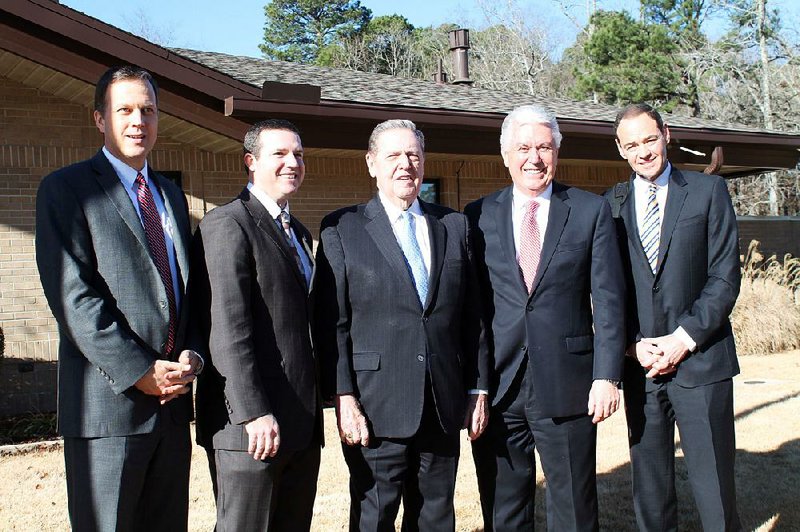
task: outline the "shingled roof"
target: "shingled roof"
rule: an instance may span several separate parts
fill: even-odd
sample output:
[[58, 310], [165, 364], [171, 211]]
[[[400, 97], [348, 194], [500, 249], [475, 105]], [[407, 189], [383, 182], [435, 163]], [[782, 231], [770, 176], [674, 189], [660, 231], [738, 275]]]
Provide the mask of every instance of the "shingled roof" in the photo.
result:
[[[235, 79], [260, 89], [265, 81], [321, 86], [321, 100], [425, 109], [434, 109], [493, 114], [506, 114], [516, 106], [533, 103], [540, 104], [551, 110], [560, 119], [602, 122], [613, 122], [618, 108], [610, 105], [506, 92], [462, 85], [438, 84], [431, 81], [396, 77], [387, 75], [248, 57], [178, 48], [170, 48], [172, 52]], [[666, 114], [665, 119], [670, 125], [695, 129], [754, 132], [792, 135], [792, 133], [765, 130], [745, 125], [725, 123], [713, 120]]]

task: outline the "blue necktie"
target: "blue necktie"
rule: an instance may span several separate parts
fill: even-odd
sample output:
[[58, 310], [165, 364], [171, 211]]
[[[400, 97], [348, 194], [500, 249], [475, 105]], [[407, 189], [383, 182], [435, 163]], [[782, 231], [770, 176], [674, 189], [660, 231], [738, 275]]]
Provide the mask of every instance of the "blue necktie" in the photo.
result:
[[400, 223], [397, 224], [398, 239], [402, 250], [405, 256], [408, 268], [417, 291], [419, 299], [423, 307], [427, 299], [428, 285], [428, 275], [415, 231], [415, 222], [413, 214], [406, 210], [402, 215]]

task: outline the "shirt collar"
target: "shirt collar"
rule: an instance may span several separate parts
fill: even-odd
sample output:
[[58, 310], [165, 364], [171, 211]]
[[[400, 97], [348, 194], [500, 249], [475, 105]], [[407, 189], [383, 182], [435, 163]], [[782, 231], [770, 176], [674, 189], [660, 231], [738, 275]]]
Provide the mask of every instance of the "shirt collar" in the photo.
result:
[[119, 178], [128, 189], [133, 188], [138, 173], [142, 174], [145, 180], [145, 182], [149, 184], [148, 165], [146, 162], [141, 171], [136, 170], [131, 167], [117, 158], [103, 145], [102, 151], [112, 166]]
[[[380, 191], [378, 193], [379, 199], [384, 208], [391, 223], [394, 224], [402, 215], [405, 211], [393, 203]], [[423, 216], [418, 198], [417, 197], [407, 210], [412, 213], [415, 217]]]
[[288, 201], [283, 209], [271, 197], [258, 187], [255, 186], [252, 182], [248, 182], [247, 188], [251, 193], [267, 210], [273, 219], [277, 219], [282, 211], [283, 210], [290, 214], [290, 210]]
[[530, 197], [519, 190], [516, 185], [512, 185], [512, 195], [513, 205], [515, 209], [519, 209], [526, 208], [529, 202], [533, 200], [540, 204], [540, 206], [548, 204], [551, 200], [553, 183], [551, 182], [543, 192], [534, 198]]
[[[665, 187], [668, 184], [672, 169], [671, 167], [671, 163], [667, 162], [667, 164], [662, 172], [652, 183], [653, 183], [659, 188]], [[640, 187], [648, 185], [652, 182], [646, 179], [642, 177], [637, 174], [635, 181]]]

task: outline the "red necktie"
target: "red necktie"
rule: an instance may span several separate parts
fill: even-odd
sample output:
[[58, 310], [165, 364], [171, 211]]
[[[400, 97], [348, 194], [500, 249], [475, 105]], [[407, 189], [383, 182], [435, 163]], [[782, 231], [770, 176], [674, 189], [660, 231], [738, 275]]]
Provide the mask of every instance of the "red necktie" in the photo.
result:
[[177, 315], [176, 301], [174, 292], [171, 272], [162, 224], [151, 191], [142, 174], [138, 173], [136, 178], [138, 203], [151, 255], [153, 259], [166, 290], [169, 307], [169, 320], [167, 341], [165, 347], [165, 354], [170, 355], [174, 347], [176, 333]]
[[518, 261], [521, 273], [529, 295], [532, 290], [534, 280], [536, 276], [540, 258], [541, 248], [541, 239], [540, 230], [536, 218], [536, 212], [539, 206], [538, 202], [531, 200], [527, 205], [520, 229], [520, 243], [518, 253]]

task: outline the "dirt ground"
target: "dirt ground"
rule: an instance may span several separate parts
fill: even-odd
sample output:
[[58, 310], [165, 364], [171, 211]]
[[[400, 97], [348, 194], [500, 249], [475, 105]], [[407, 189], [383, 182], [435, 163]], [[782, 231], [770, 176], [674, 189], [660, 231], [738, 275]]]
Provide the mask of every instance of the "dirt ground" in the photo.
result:
[[[800, 506], [797, 491], [800, 480], [800, 350], [763, 357], [741, 357], [742, 374], [735, 379], [737, 443], [737, 489], [740, 513], [745, 530], [800, 530]], [[62, 451], [58, 448], [0, 457], [0, 530], [67, 530], [66, 493]], [[631, 500], [624, 414], [620, 412], [599, 426], [597, 464], [601, 528], [609, 530], [635, 530]], [[312, 528], [316, 531], [346, 530], [349, 505], [347, 473], [336, 436], [333, 413], [326, 410], [326, 435], [328, 446], [324, 448]], [[469, 445], [465, 440], [462, 450], [456, 490], [457, 529], [461, 531], [482, 530], [474, 468]], [[204, 452], [195, 446], [192, 465], [189, 518], [191, 530], [211, 531], [214, 524], [214, 507]], [[684, 463], [679, 451], [677, 459], [681, 530], [701, 530], [699, 518], [693, 506]], [[544, 529], [543, 478], [540, 472], [537, 478], [537, 529]]]

